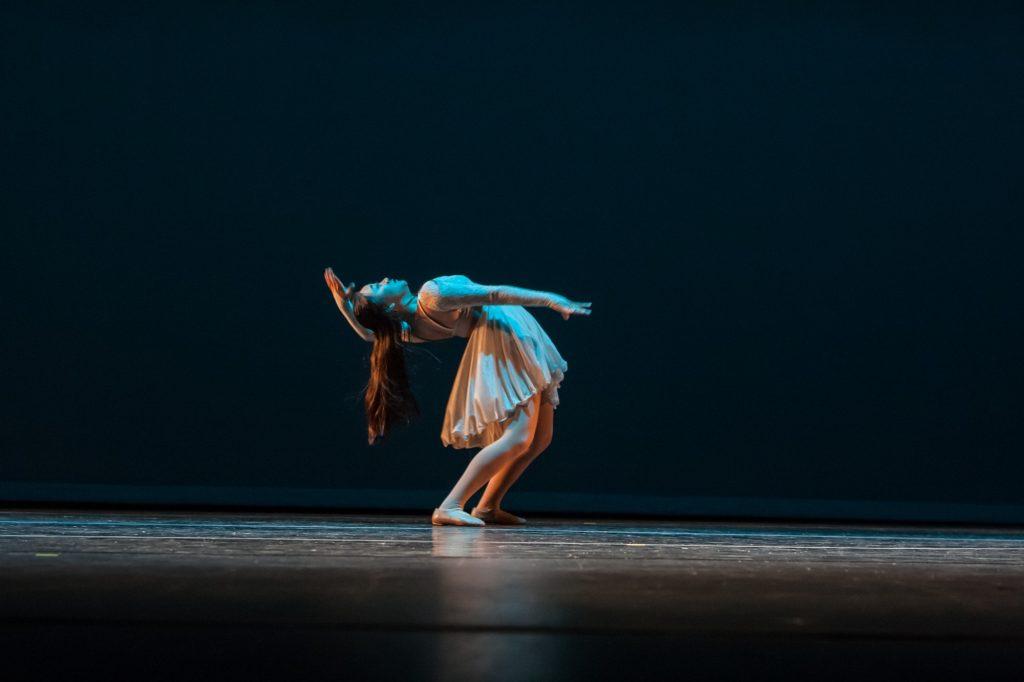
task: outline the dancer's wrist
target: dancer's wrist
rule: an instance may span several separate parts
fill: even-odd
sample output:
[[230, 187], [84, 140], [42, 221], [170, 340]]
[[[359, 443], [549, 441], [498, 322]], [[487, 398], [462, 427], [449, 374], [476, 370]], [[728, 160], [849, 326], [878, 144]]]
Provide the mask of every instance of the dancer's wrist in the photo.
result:
[[547, 308], [556, 309], [560, 305], [567, 305], [570, 301], [564, 296], [553, 293], [547, 293], [546, 304]]

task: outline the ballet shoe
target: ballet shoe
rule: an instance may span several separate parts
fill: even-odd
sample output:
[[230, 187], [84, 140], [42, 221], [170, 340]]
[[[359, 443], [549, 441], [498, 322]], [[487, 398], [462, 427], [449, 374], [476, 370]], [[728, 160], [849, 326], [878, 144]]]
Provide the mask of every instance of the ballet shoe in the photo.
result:
[[431, 520], [433, 525], [485, 526], [487, 524], [481, 519], [475, 518], [460, 508], [453, 508], [449, 509], [435, 508], [432, 515]]
[[505, 525], [522, 525], [526, 523], [526, 519], [515, 515], [500, 509], [495, 510], [477, 507], [474, 507], [471, 513], [473, 517], [484, 520], [489, 523]]

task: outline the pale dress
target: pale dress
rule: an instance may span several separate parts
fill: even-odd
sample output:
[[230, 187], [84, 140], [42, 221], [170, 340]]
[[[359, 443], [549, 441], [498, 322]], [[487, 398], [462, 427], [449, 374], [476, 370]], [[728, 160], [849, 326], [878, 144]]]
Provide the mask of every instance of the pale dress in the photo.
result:
[[[501, 436], [517, 408], [540, 392], [542, 403], [550, 403], [554, 409], [559, 403], [558, 388], [569, 366], [540, 324], [524, 306], [517, 303], [524, 299], [510, 296], [499, 287], [479, 285], [462, 274], [436, 277], [424, 283], [417, 293], [417, 311], [411, 324], [403, 323], [403, 342], [435, 341], [460, 336], [468, 339], [448, 400], [441, 435], [442, 444], [458, 449], [484, 447]], [[543, 305], [540, 298], [526, 303]]]

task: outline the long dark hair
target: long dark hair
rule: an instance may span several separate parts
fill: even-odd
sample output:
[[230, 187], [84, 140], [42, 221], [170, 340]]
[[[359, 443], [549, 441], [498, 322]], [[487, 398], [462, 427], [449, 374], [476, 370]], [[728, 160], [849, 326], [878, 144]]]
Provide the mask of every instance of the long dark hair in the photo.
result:
[[374, 332], [374, 340], [370, 358], [370, 376], [364, 390], [364, 400], [368, 431], [368, 441], [371, 446], [383, 440], [393, 426], [410, 422], [413, 417], [420, 415], [420, 408], [412, 392], [405, 360], [405, 344], [401, 341], [402, 323], [387, 313], [383, 307], [371, 301], [361, 294], [353, 296], [353, 311], [360, 324]]

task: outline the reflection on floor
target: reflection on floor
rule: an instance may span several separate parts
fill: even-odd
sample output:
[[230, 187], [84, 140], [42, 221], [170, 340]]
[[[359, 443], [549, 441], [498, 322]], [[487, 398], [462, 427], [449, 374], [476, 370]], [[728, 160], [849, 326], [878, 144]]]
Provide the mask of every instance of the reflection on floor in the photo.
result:
[[110, 678], [183, 679], [217, 670], [217, 676], [358, 679], [766, 679], [1024, 679], [1024, 529], [818, 524], [532, 519], [526, 527], [431, 527], [428, 516], [41, 510], [0, 511], [0, 643], [7, 672], [39, 680], [89, 673]]

